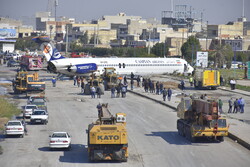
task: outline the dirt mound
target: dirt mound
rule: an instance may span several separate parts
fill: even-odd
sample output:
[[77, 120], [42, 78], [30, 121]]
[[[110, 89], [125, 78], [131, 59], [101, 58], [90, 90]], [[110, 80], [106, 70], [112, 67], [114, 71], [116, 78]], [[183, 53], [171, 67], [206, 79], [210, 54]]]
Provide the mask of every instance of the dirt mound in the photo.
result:
[[164, 87], [167, 89], [169, 88], [174, 89], [178, 89], [178, 83], [173, 82], [169, 81], [165, 82], [162, 82]]

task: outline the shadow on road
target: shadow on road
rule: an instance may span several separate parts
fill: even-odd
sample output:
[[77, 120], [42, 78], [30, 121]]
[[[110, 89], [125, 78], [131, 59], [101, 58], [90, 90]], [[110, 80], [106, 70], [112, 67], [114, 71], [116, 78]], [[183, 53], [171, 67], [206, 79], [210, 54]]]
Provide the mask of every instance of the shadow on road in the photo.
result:
[[162, 131], [164, 132], [151, 132], [151, 134], [146, 134], [146, 136], [154, 136], [163, 138], [164, 140], [170, 144], [181, 145], [191, 145], [191, 142], [190, 142], [183, 137], [180, 136], [177, 131], [172, 131], [166, 132]]
[[88, 153], [86, 147], [85, 149], [85, 145], [77, 144], [72, 144], [71, 146], [71, 150], [67, 151], [66, 152], [65, 150], [63, 155], [59, 157], [59, 161], [61, 162], [74, 163], [89, 163], [88, 157]]
[[200, 146], [198, 145], [207, 146], [204, 144], [213, 143], [221, 143], [218, 141], [213, 139], [205, 138], [196, 138], [196, 141], [192, 143], [184, 137], [179, 135], [177, 131], [168, 132], [152, 132], [152, 134], [146, 134], [146, 136], [155, 136], [163, 138], [164, 140], [170, 144], [181, 145], [189, 145]]

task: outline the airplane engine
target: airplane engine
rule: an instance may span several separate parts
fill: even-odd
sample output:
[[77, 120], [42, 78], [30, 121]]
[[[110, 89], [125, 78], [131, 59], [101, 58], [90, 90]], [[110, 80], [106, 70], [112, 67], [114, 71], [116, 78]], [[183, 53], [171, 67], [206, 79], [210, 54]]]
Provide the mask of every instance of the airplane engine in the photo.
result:
[[97, 65], [94, 63], [90, 63], [86, 64], [81, 64], [77, 65], [69, 66], [67, 70], [68, 70], [68, 72], [79, 74], [82, 74], [89, 73], [93, 72], [97, 70]]

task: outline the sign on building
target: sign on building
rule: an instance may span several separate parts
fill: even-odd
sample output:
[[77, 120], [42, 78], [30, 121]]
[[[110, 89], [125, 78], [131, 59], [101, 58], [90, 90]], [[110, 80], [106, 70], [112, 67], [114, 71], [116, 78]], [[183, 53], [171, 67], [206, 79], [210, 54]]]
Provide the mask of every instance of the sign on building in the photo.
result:
[[16, 30], [14, 29], [0, 29], [0, 38], [16, 38]]
[[208, 67], [208, 52], [197, 52], [196, 62], [196, 66], [199, 67], [203, 67], [204, 68]]

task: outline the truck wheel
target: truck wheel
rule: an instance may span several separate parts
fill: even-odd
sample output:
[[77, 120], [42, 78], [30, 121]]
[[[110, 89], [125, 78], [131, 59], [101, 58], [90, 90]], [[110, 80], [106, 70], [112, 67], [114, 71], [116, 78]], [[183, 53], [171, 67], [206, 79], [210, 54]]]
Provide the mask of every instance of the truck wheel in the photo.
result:
[[212, 90], [217, 90], [217, 87], [211, 87]]
[[86, 84], [84, 90], [84, 94], [86, 95], [90, 95], [90, 85], [88, 84]]
[[224, 136], [218, 136], [217, 139], [221, 142], [225, 141], [224, 140]]
[[127, 162], [128, 160], [129, 159], [125, 158], [121, 161], [123, 162]]

